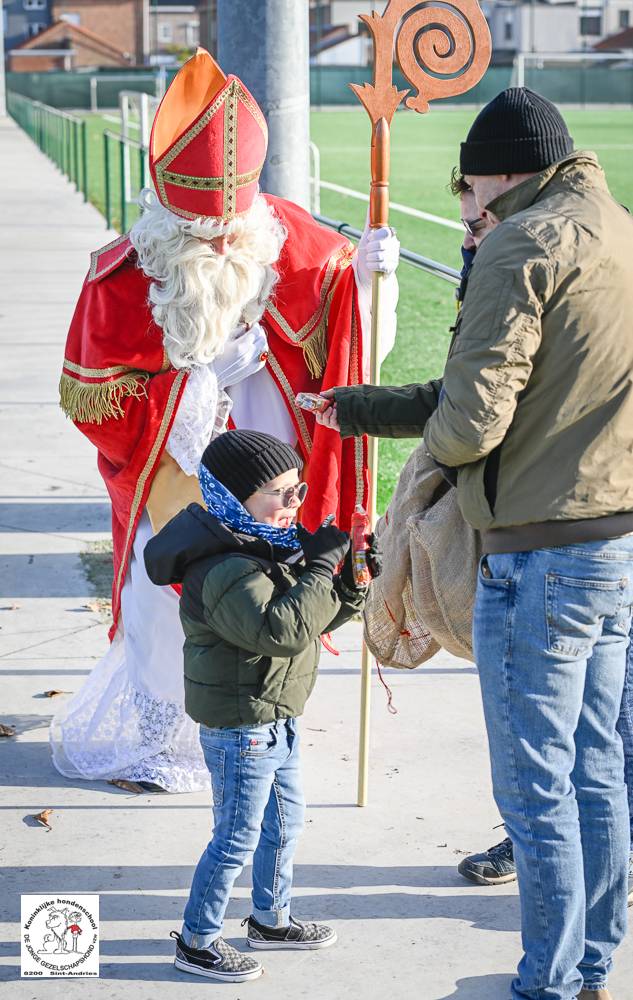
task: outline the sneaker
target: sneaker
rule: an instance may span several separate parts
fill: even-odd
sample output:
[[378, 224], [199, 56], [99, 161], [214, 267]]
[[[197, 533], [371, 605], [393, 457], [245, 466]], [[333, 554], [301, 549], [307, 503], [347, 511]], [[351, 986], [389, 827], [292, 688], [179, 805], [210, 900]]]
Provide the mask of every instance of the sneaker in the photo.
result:
[[176, 953], [174, 966], [182, 971], [212, 979], [228, 982], [240, 982], [257, 978], [263, 974], [263, 968], [260, 962], [249, 956], [243, 954], [219, 937], [205, 949], [195, 949], [186, 944], [181, 935], [175, 931], [171, 931], [169, 936], [176, 939]]
[[629, 857], [628, 887], [628, 906], [633, 906], [633, 853], [631, 853]]
[[312, 950], [324, 948], [334, 944], [337, 939], [336, 932], [327, 925], [315, 923], [303, 923], [291, 917], [288, 927], [274, 928], [263, 925], [252, 916], [242, 922], [242, 926], [248, 922], [247, 941], [250, 947], [256, 949], [279, 949]]
[[514, 881], [516, 877], [516, 868], [513, 853], [513, 845], [511, 840], [508, 836], [503, 841], [480, 854], [471, 855], [463, 859], [458, 866], [458, 872], [468, 880], [479, 885], [498, 885]]

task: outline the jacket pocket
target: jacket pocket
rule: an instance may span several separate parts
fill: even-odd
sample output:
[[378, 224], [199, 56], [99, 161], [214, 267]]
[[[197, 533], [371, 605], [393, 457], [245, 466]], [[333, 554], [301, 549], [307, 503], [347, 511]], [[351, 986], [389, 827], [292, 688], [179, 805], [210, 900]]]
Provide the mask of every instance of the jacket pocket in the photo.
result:
[[604, 619], [617, 616], [622, 608], [626, 581], [589, 580], [567, 577], [549, 572], [546, 576], [546, 622], [548, 647], [549, 651], [576, 658], [588, 657], [601, 633]]
[[462, 466], [458, 469], [457, 488], [459, 505], [465, 520], [474, 528], [480, 531], [488, 529], [492, 526], [493, 516], [486, 494], [485, 481], [485, 472], [487, 457], [476, 462]]

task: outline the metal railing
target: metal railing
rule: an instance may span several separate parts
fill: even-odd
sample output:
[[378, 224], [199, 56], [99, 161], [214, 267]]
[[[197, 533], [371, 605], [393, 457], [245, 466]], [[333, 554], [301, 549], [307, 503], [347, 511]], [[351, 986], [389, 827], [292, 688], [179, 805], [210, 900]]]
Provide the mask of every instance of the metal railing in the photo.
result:
[[[109, 130], [103, 130], [103, 141], [105, 217], [108, 230], [113, 227], [116, 221], [121, 232], [127, 232], [128, 226], [130, 201], [128, 201], [128, 187], [131, 183], [131, 176], [129, 154], [129, 149], [136, 150], [138, 170], [138, 182], [137, 186], [139, 193], [147, 183], [147, 161], [148, 151], [147, 147], [137, 140], [117, 134]], [[114, 213], [112, 200], [113, 186], [111, 175], [111, 143], [118, 143], [118, 172], [119, 176], [118, 193], [118, 215]]]
[[74, 115], [18, 95], [12, 92], [7, 92], [7, 109], [9, 114], [40, 148], [74, 184], [77, 190], [83, 192], [84, 202], [88, 197], [88, 163], [86, 129], [85, 121]]

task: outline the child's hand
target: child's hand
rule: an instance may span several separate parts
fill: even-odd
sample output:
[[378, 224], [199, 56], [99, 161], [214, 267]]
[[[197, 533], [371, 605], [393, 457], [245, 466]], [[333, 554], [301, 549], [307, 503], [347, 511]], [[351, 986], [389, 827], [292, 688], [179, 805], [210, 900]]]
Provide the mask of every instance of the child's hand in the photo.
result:
[[298, 525], [297, 530], [307, 564], [312, 568], [321, 569], [331, 575], [348, 550], [351, 536], [327, 520], [313, 533], [309, 532], [302, 525]]

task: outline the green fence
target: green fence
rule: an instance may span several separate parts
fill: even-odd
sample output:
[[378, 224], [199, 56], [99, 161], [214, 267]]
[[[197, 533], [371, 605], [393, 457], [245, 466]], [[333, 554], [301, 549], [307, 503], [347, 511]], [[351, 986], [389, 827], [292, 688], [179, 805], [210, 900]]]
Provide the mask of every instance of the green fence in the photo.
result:
[[38, 101], [32, 101], [8, 91], [7, 96], [7, 110], [11, 116], [42, 150], [75, 185], [83, 194], [86, 201], [88, 194], [88, 162], [86, 140], [86, 123], [74, 115], [46, 105]]
[[[160, 72], [130, 71], [126, 73], [101, 71], [95, 73], [77, 72], [19, 73], [7, 73], [7, 89], [56, 108], [90, 109], [118, 107], [118, 95], [121, 90], [141, 91], [159, 96], [176, 73], [173, 69], [161, 76]], [[557, 103], [568, 104], [609, 104], [633, 106], [633, 64], [629, 61], [618, 65], [582, 64], [536, 67], [525, 67], [525, 84]], [[356, 99], [348, 87], [350, 82], [362, 84], [371, 80], [371, 67], [347, 66], [312, 66], [310, 70], [310, 86], [311, 102], [314, 107], [357, 104]], [[464, 103], [482, 105], [514, 82], [514, 69], [510, 66], [488, 68], [482, 80], [469, 93], [451, 98], [450, 104]], [[396, 68], [393, 81], [400, 89], [411, 87]]]

